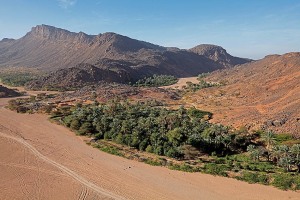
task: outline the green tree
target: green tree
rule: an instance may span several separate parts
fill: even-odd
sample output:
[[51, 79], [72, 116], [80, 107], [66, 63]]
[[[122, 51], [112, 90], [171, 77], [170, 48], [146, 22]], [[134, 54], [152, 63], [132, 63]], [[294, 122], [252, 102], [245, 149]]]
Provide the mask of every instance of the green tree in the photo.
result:
[[262, 138], [265, 144], [268, 151], [270, 151], [271, 150], [273, 145], [274, 145], [276, 141], [276, 137], [274, 132], [272, 131], [267, 131], [266, 133], [262, 135]]
[[182, 143], [183, 139], [183, 134], [180, 128], [175, 128], [175, 129], [168, 131], [167, 136], [167, 137], [169, 141], [169, 142], [173, 144], [173, 146], [177, 146], [176, 147], [180, 145]]
[[79, 120], [75, 118], [76, 119], [73, 119], [70, 125], [70, 128], [74, 130], [79, 130], [79, 129], [81, 125], [80, 120]]
[[298, 174], [300, 171], [300, 144], [294, 144], [290, 149], [291, 153], [293, 157], [293, 160], [298, 169]]

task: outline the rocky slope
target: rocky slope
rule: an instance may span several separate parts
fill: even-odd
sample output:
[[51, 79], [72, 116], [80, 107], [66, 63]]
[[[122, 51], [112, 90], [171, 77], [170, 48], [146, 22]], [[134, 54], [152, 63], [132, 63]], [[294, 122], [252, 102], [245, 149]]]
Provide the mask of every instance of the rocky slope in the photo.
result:
[[18, 96], [22, 95], [14, 90], [10, 89], [9, 89], [1, 85], [0, 86], [0, 98], [14, 97]]
[[234, 66], [237, 65], [243, 64], [251, 61], [250, 59], [235, 57], [227, 53], [227, 51], [223, 48], [219, 46], [207, 44], [203, 44], [199, 45], [188, 50], [195, 53], [199, 55], [202, 55], [220, 64], [225, 68], [229, 68]]
[[[45, 25], [40, 25], [35, 27], [23, 37], [17, 40], [13, 40], [5, 39], [0, 42], [0, 67], [25, 67], [36, 68], [45, 71], [51, 71], [73, 67], [81, 63], [86, 63], [91, 64], [97, 67], [117, 71], [119, 70], [128, 72], [132, 79], [154, 74], [168, 74], [180, 77], [184, 77], [196, 75], [203, 72], [209, 72], [217, 69], [221, 69], [227, 66], [223, 62], [218, 62], [206, 56], [195, 53], [191, 51], [174, 48], [167, 48], [113, 33], [107, 33], [96, 35], [88, 35], [81, 32], [75, 33], [62, 29]], [[231, 62], [230, 66], [234, 65]]]
[[264, 128], [265, 129], [272, 129], [281, 132], [289, 132], [294, 134], [300, 136], [300, 53], [289, 53], [281, 56], [277, 55], [268, 56], [261, 60], [247, 64], [242, 65], [231, 69], [214, 72], [207, 78], [208, 81], [225, 83], [225, 86], [204, 89], [197, 92], [194, 95], [187, 97], [186, 101], [214, 113], [214, 122], [219, 122], [237, 127], [244, 126], [256, 129]]
[[107, 69], [102, 69], [89, 64], [79, 64], [76, 66], [71, 68], [63, 69], [58, 70], [31, 82], [27, 83], [26, 86], [27, 88], [35, 90], [45, 89], [49, 90], [58, 89], [66, 89], [79, 88], [84, 86], [96, 84], [102, 82], [120, 82], [118, 83], [130, 82], [130, 77], [127, 71], [121, 70], [115, 71]]

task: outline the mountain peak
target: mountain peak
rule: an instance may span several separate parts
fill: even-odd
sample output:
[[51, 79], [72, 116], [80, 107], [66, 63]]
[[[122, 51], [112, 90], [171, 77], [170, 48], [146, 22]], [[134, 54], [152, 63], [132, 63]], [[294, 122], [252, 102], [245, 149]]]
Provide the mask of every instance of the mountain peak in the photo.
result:
[[30, 33], [36, 36], [39, 36], [45, 38], [49, 38], [54, 35], [63, 34], [61, 33], [68, 34], [75, 34], [63, 29], [57, 28], [56, 27], [42, 24], [43, 25], [38, 25], [32, 28]]
[[11, 42], [15, 41], [15, 39], [7, 38], [2, 38], [4, 39], [0, 40], [0, 42]]
[[195, 53], [202, 55], [211, 55], [213, 52], [213, 54], [217, 52], [223, 54], [227, 54], [227, 52], [223, 47], [211, 44], [201, 44], [199, 45], [194, 47], [189, 50], [193, 51]]
[[209, 44], [201, 44], [199, 45], [194, 47], [188, 50], [199, 55], [205, 56], [206, 57], [221, 64], [225, 67], [232, 67], [235, 65], [243, 64], [248, 62], [251, 60], [247, 59], [234, 57], [228, 53], [227, 52], [223, 47], [215, 45]]
[[43, 24], [41, 25], [36, 25], [38, 26], [32, 28], [31, 31], [26, 35], [29, 35], [40, 38], [40, 39], [55, 40], [72, 40], [76, 42], [85, 43], [90, 43], [93, 38], [93, 36], [85, 34], [84, 32], [74, 33], [76, 32], [71, 32], [67, 30], [63, 29], [48, 25]]

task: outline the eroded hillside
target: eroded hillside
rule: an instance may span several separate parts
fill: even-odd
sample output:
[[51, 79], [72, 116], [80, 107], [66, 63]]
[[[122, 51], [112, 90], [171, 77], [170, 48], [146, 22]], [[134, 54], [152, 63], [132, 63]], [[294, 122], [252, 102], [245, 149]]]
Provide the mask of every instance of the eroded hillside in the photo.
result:
[[281, 56], [277, 55], [268, 56], [261, 60], [236, 67], [231, 69], [215, 72], [205, 79], [208, 81], [225, 83], [224, 86], [202, 89], [194, 94], [190, 94], [185, 97], [184, 101], [199, 108], [203, 108], [214, 113], [213, 122], [231, 125], [235, 127], [244, 126], [257, 129], [264, 128], [271, 129], [282, 132], [289, 132], [299, 136], [300, 130], [300, 53], [289, 53]]

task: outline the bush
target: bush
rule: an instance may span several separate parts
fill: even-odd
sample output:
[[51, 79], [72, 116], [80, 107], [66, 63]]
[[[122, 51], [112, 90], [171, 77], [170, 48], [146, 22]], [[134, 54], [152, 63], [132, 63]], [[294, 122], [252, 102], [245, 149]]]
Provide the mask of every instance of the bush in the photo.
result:
[[171, 85], [177, 83], [178, 79], [176, 77], [168, 75], [154, 75], [151, 77], [146, 77], [137, 81], [135, 84], [135, 86], [139, 86], [154, 87], [164, 86]]
[[70, 124], [70, 128], [74, 130], [79, 130], [79, 129], [81, 125], [80, 121], [77, 119], [73, 119]]
[[154, 166], [162, 166], [162, 162], [157, 160], [147, 159], [144, 161], [147, 165], [148, 164]]
[[207, 174], [218, 175], [227, 177], [228, 175], [226, 171], [228, 170], [227, 166], [222, 164], [222, 166], [220, 163], [220, 165], [213, 163], [209, 163], [205, 164], [204, 168], [204, 172], [209, 173]]
[[276, 174], [272, 176], [274, 180], [273, 179], [272, 185], [281, 189], [285, 190], [292, 189], [293, 184], [293, 180], [294, 181], [292, 176], [288, 174]]
[[168, 151], [164, 154], [167, 156], [173, 158], [175, 158], [179, 156], [179, 152], [174, 148], [170, 147], [172, 148], [168, 149]]
[[105, 146], [97, 145], [96, 147], [102, 151], [103, 151], [110, 154], [119, 156], [124, 157], [124, 154], [120, 152], [117, 148], [109, 146]]
[[300, 176], [298, 175], [297, 174], [294, 178], [294, 184], [295, 188], [293, 189], [297, 190], [300, 190]]
[[174, 165], [169, 166], [169, 169], [173, 170], [177, 170], [187, 172], [193, 172], [198, 171], [191, 166], [186, 164], [179, 164], [181, 165], [177, 164], [172, 164]]
[[148, 145], [146, 149], [146, 152], [151, 153], [153, 153], [153, 147], [150, 145]]
[[249, 183], [257, 183], [266, 184], [264, 185], [268, 184], [268, 176], [266, 174], [262, 174], [250, 172], [244, 171], [240, 177], [238, 178], [241, 180], [245, 181]]

